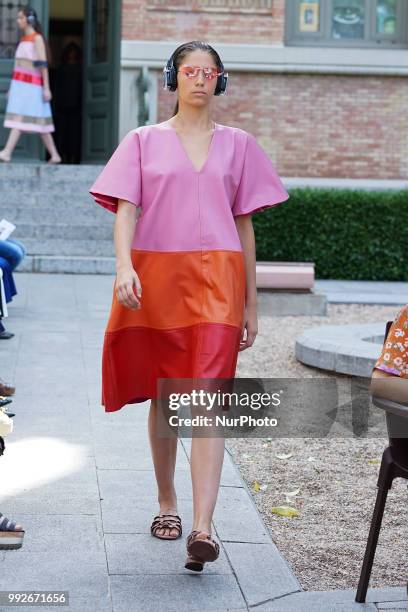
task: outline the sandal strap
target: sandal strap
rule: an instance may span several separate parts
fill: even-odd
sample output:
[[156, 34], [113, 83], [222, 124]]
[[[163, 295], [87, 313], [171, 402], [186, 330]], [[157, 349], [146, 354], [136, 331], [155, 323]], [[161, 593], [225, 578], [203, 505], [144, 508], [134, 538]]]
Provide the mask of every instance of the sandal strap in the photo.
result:
[[15, 529], [17, 524], [16, 522], [9, 519], [3, 514], [0, 511], [0, 531], [13, 531], [17, 530]]
[[177, 520], [181, 520], [179, 516], [180, 515], [168, 514], [159, 514], [161, 515], [156, 515], [155, 519], [156, 518], [161, 518], [167, 516], [169, 516]]
[[[154, 519], [151, 526], [151, 533], [156, 532], [157, 529], [166, 528], [172, 529], [176, 529], [180, 534], [182, 533], [181, 518], [177, 515], [157, 515]], [[171, 517], [169, 518], [163, 518], [165, 517]]]
[[162, 527], [177, 528], [177, 530], [180, 526], [180, 524], [170, 520], [165, 520], [161, 521], [155, 521], [152, 523], [153, 527]]
[[[197, 530], [193, 530], [189, 535], [187, 538], [187, 547], [191, 546], [190, 545], [199, 533], [207, 533]], [[208, 533], [205, 539], [209, 541], [214, 547], [217, 553], [218, 556], [219, 554], [219, 544], [211, 537]]]
[[[174, 523], [181, 524], [181, 520], [179, 516], [169, 515], [159, 515], [155, 517], [154, 518], [153, 523]], [[164, 518], [165, 516], [169, 517], [171, 518]]]

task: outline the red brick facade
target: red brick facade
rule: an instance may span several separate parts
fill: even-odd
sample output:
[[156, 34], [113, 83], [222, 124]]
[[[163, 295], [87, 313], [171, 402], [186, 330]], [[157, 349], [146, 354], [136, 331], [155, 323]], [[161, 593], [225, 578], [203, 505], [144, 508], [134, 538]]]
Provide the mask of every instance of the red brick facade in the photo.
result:
[[[408, 179], [408, 82], [406, 76], [392, 76], [267, 72], [230, 72], [227, 95], [213, 98], [213, 119], [218, 122], [241, 127], [253, 133], [276, 164], [280, 174], [284, 176], [391, 179]], [[284, 45], [285, 0], [196, 0], [126, 0], [122, 10], [122, 35], [124, 39], [139, 40], [175, 41], [175, 48], [180, 41], [197, 39], [226, 43]], [[172, 116], [178, 93], [162, 90], [162, 74], [158, 69], [158, 122]], [[222, 7], [227, 4], [235, 8], [225, 12]]]

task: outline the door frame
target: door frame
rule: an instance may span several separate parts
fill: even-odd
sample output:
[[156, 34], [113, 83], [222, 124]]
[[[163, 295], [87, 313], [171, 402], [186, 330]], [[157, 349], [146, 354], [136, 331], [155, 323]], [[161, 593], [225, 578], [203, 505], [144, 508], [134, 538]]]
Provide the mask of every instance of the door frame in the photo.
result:
[[89, 72], [97, 73], [99, 68], [102, 72], [106, 63], [92, 64], [91, 60], [92, 44], [91, 38], [92, 16], [92, 0], [85, 0], [84, 47], [83, 88], [82, 133], [82, 163], [89, 164], [99, 164], [109, 157], [118, 144], [119, 132], [120, 86], [121, 52], [121, 32], [122, 0], [110, 0], [110, 6], [112, 22], [109, 24], [107, 41], [108, 49], [109, 80], [108, 84], [110, 89], [109, 98], [110, 119], [108, 125], [105, 149], [94, 153], [90, 150], [92, 124], [91, 124], [89, 108], [95, 102], [89, 94], [92, 93]]

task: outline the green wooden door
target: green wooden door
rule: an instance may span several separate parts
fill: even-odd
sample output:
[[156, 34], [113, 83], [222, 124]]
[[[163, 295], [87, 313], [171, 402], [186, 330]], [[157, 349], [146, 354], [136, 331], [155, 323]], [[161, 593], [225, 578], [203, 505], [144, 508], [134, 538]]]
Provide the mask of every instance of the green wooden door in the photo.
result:
[[116, 0], [85, 0], [84, 61], [84, 87], [82, 119], [82, 159], [83, 163], [101, 163], [112, 153], [118, 141], [119, 107], [120, 44], [121, 1]]
[[[10, 128], [3, 128], [4, 117], [7, 101], [6, 92], [8, 91], [14, 64], [14, 58], [15, 50], [22, 33], [17, 29], [16, 19], [19, 5], [29, 5], [28, 1], [10, 0], [0, 2], [0, 148], [3, 148], [10, 132]], [[13, 154], [13, 160], [19, 159], [19, 160], [36, 162], [41, 159], [45, 159], [45, 149], [39, 134], [23, 134], [21, 136]], [[30, 4], [36, 11], [46, 37], [48, 36], [48, 0], [31, 0]]]

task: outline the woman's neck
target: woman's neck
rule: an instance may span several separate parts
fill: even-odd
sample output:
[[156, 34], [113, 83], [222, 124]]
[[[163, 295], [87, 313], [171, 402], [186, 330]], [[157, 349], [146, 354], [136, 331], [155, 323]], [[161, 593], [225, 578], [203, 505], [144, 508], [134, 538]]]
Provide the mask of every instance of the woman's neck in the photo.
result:
[[35, 32], [35, 29], [31, 26], [27, 26], [24, 30], [24, 35], [30, 35]]

